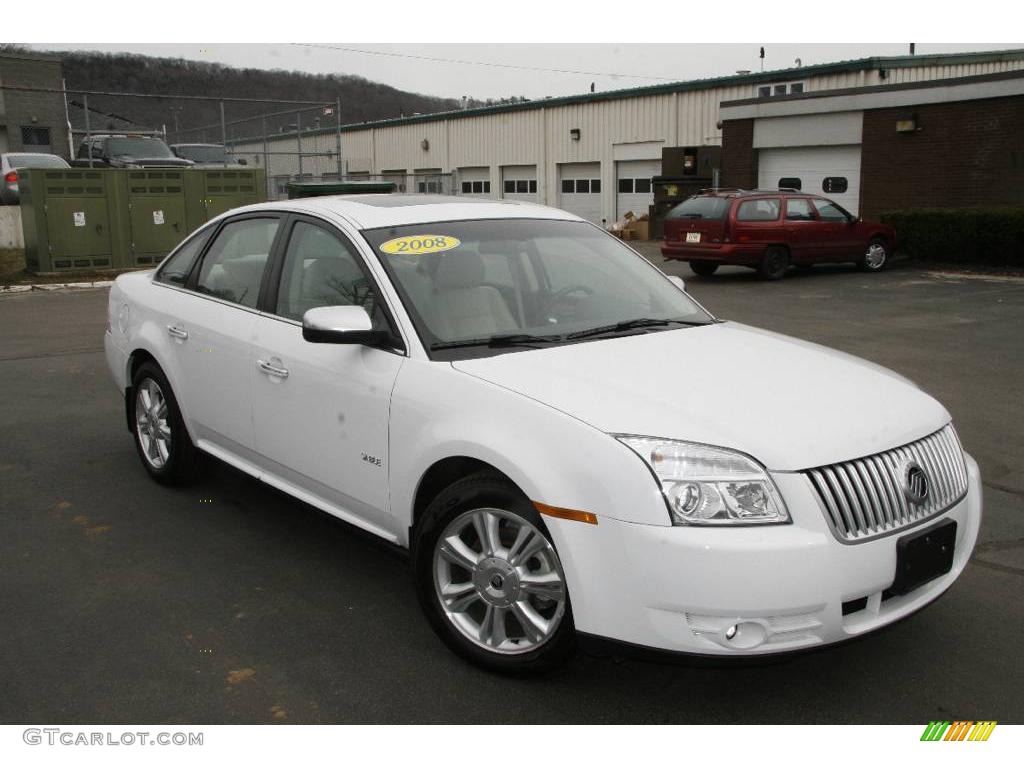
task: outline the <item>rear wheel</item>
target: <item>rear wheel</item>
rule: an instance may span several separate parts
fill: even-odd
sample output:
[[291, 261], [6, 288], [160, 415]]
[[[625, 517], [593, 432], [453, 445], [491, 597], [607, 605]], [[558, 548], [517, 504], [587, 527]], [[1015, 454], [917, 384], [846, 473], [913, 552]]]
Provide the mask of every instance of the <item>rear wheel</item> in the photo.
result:
[[133, 378], [132, 430], [140, 459], [148, 474], [156, 481], [163, 484], [183, 484], [194, 477], [198, 468], [199, 453], [192, 443], [186, 429], [174, 395], [162, 370], [154, 362], [146, 362], [140, 365]]
[[527, 674], [545, 671], [562, 663], [574, 649], [574, 631], [568, 595], [559, 557], [539, 513], [517, 488], [499, 473], [478, 472], [449, 486], [436, 497], [425, 511], [414, 542], [413, 560], [419, 601], [433, 629], [455, 653], [489, 670], [512, 674]]
[[719, 264], [713, 262], [701, 261], [690, 261], [689, 265], [692, 271], [697, 275], [703, 277], [707, 277], [711, 276], [717, 271]]
[[859, 261], [858, 266], [861, 270], [869, 272], [877, 272], [883, 270], [886, 266], [888, 262], [888, 248], [886, 242], [881, 238], [873, 238], [869, 243], [865, 252]]
[[757, 269], [758, 276], [762, 279], [767, 280], [778, 280], [785, 276], [790, 263], [790, 255], [786, 248], [779, 246], [771, 246], [767, 248]]

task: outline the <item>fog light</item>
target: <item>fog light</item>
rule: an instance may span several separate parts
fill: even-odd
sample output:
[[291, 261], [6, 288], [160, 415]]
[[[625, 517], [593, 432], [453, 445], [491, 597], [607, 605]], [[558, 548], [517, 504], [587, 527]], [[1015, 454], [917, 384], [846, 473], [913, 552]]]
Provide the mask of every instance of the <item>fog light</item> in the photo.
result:
[[731, 641], [735, 636], [737, 632], [737, 625], [732, 625], [726, 630], [725, 635], [726, 639]]
[[755, 621], [742, 621], [727, 628], [723, 634], [730, 646], [745, 650], [754, 648], [764, 643], [767, 638], [768, 633], [764, 625]]

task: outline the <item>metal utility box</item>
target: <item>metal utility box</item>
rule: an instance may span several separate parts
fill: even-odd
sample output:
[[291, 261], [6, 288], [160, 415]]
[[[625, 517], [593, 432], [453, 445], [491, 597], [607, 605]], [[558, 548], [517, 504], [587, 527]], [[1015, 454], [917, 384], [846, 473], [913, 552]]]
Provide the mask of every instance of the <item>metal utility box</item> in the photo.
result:
[[226, 168], [222, 169], [191, 169], [184, 172], [186, 204], [186, 221], [190, 232], [220, 214], [237, 207], [266, 201], [265, 171], [261, 169]]
[[191, 230], [187, 228], [186, 217], [185, 175], [196, 171], [169, 169], [139, 169], [126, 171], [120, 175], [126, 188], [126, 198], [128, 202], [128, 215], [130, 250], [130, 262], [124, 266], [149, 266], [160, 262]]
[[115, 255], [123, 245], [120, 218], [116, 207], [117, 194], [112, 173], [101, 169], [31, 169], [20, 176], [20, 199], [26, 254], [26, 267], [33, 272], [54, 272], [79, 269], [107, 269], [117, 266]]
[[395, 182], [357, 181], [329, 181], [327, 182], [288, 182], [287, 187], [288, 199], [348, 194], [368, 194], [391, 193], [395, 191], [396, 186]]

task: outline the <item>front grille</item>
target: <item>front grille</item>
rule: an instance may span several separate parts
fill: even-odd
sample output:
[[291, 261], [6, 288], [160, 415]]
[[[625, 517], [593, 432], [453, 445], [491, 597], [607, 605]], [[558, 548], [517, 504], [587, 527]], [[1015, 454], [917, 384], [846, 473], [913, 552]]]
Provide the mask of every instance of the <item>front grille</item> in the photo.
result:
[[[816, 492], [833, 533], [842, 542], [857, 543], [894, 533], [942, 513], [962, 498], [967, 491], [967, 475], [961, 447], [951, 424], [941, 430], [916, 442], [871, 456], [804, 471]], [[923, 470], [928, 488], [927, 496], [919, 501], [913, 500], [905, 489], [905, 476], [908, 467], [915, 463]]]

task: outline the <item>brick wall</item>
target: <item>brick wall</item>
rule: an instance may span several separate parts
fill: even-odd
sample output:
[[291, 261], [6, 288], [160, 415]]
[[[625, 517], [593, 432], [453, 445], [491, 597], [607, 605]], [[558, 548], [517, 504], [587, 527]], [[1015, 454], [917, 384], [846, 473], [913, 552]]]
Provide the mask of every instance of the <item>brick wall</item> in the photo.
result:
[[[995, 205], [1024, 205], [1024, 96], [974, 101], [866, 111], [864, 115], [861, 175], [861, 214], [867, 218], [877, 217], [881, 212], [912, 207], [973, 207]], [[916, 115], [919, 132], [896, 133], [896, 122]]]
[[756, 155], [753, 144], [754, 119], [723, 121], [723, 137], [721, 186], [756, 189], [758, 180]]
[[[50, 151], [67, 159], [69, 155], [64, 100], [62, 94], [13, 91], [4, 91], [0, 103], [0, 130], [6, 129], [7, 151], [47, 151], [45, 147], [25, 146], [22, 141], [22, 127], [48, 128], [50, 132]], [[60, 61], [3, 53], [0, 57], [0, 84], [60, 89], [62, 85], [62, 70]]]

